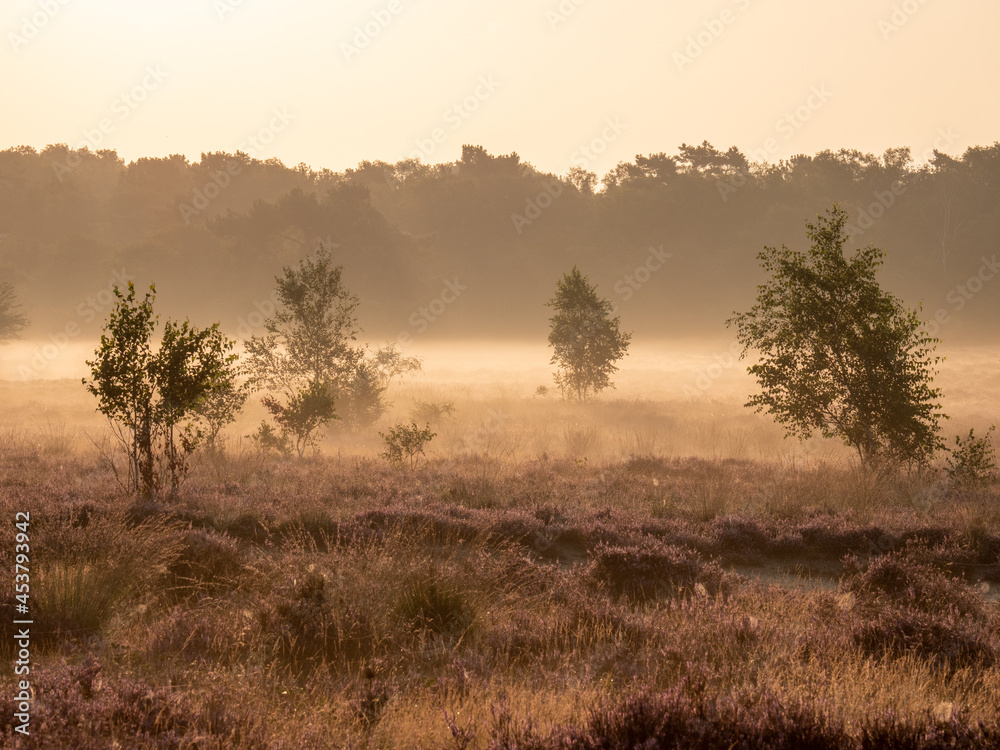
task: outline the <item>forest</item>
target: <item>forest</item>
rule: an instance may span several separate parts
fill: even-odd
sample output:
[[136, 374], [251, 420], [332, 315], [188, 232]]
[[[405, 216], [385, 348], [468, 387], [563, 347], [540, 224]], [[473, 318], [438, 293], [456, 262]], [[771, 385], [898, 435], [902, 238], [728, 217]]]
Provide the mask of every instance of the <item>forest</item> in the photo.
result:
[[[995, 342], [1000, 286], [985, 283], [997, 273], [994, 251], [1000, 232], [1000, 144], [972, 147], [956, 158], [935, 150], [915, 156], [908, 148], [890, 149], [880, 156], [842, 148], [775, 162], [753, 161], [734, 147], [723, 151], [706, 142], [624, 161], [602, 177], [585, 169], [588, 157], [577, 153], [565, 175], [543, 174], [516, 153], [494, 156], [480, 146], [466, 145], [458, 162], [428, 165], [414, 158], [393, 164], [368, 160], [342, 173], [251, 158], [245, 153], [204, 153], [197, 163], [179, 155], [126, 162], [113, 151], [74, 150], [64, 145], [0, 151], [0, 276], [12, 283], [33, 326], [26, 335], [40, 340], [73, 324], [79, 334], [96, 336], [110, 306], [112, 285], [156, 283], [166, 314], [220, 322], [224, 331], [251, 334], [278, 270], [323, 246], [333, 250], [347, 284], [363, 301], [358, 317], [369, 338], [406, 342], [411, 338], [542, 339], [546, 323], [543, 306], [558, 275], [576, 263], [614, 300], [625, 324], [640, 336], [662, 339], [724, 335], [724, 318], [748, 301], [761, 278], [755, 255], [761, 248], [801, 236], [802, 222], [836, 202], [848, 212], [852, 246], [873, 244], [888, 251], [883, 283], [911, 307], [922, 306], [926, 319], [947, 322], [948, 342]], [[452, 305], [462, 314], [440, 314]]]

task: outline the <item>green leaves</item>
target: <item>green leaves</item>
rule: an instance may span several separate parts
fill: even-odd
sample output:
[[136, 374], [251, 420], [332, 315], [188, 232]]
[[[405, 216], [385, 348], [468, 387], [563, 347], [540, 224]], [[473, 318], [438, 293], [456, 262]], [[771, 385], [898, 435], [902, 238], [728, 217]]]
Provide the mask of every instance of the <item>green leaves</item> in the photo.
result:
[[276, 277], [277, 309], [265, 322], [266, 335], [252, 337], [245, 343], [249, 366], [256, 384], [270, 391], [261, 401], [272, 415], [280, 432], [265, 424], [254, 437], [263, 448], [294, 444], [299, 456], [315, 442], [317, 431], [330, 421], [338, 418], [334, 410], [335, 400], [348, 401], [352, 418], [362, 421], [381, 411], [384, 387], [380, 386], [375, 372], [364, 359], [364, 350], [353, 345], [357, 334], [356, 310], [359, 300], [342, 285], [342, 266], [335, 265], [329, 252], [322, 248], [312, 256], [301, 261], [297, 268], [285, 267], [281, 276]]
[[421, 430], [414, 421], [410, 425], [398, 424], [389, 430], [388, 434], [379, 432], [386, 446], [386, 450], [380, 455], [391, 463], [402, 465], [408, 462], [411, 468], [415, 465], [419, 455], [424, 455], [424, 446], [436, 436], [428, 424]]
[[611, 316], [613, 309], [611, 302], [598, 296], [595, 288], [575, 265], [571, 272], [558, 281], [556, 296], [546, 304], [556, 310], [550, 321], [551, 328], [548, 340], [554, 351], [550, 362], [559, 366], [554, 380], [562, 391], [582, 400], [612, 385], [610, 375], [619, 369], [614, 363], [626, 355], [631, 334], [619, 332], [620, 318]]
[[905, 310], [897, 299], [882, 290], [875, 278], [885, 253], [871, 246], [857, 250], [851, 258], [844, 256], [846, 213], [836, 205], [814, 224], [806, 225], [812, 245], [807, 253], [767, 247], [758, 257], [771, 278], [758, 288], [757, 303], [747, 312], [735, 315], [726, 324], [735, 327], [745, 355], [752, 349], [760, 353], [760, 361], [748, 369], [761, 385], [761, 393], [750, 398], [747, 405], [769, 413], [791, 433], [805, 439], [817, 431], [825, 437], [838, 437], [856, 450], [864, 463], [880, 460], [925, 462], [942, 445], [938, 432], [940, 392], [930, 386], [939, 358], [932, 356], [937, 340], [925, 335], [917, 313]]
[[113, 291], [118, 300], [106, 326], [94, 359], [86, 363], [91, 369], [92, 380], [82, 380], [88, 391], [99, 399], [98, 410], [106, 416], [128, 459], [127, 488], [148, 495], [152, 494], [161, 486], [163, 469], [169, 473], [171, 491], [176, 490], [187, 471], [185, 456], [197, 448], [202, 434], [194, 422], [196, 409], [213, 395], [235, 388], [237, 355], [231, 353], [234, 343], [223, 336], [215, 325], [201, 331], [185, 321], [180, 324], [169, 321], [165, 324], [160, 348], [154, 353], [151, 340], [157, 320], [153, 313], [155, 289], [152, 285], [142, 301], [137, 300], [134, 285], [129, 282], [127, 295], [115, 287]]

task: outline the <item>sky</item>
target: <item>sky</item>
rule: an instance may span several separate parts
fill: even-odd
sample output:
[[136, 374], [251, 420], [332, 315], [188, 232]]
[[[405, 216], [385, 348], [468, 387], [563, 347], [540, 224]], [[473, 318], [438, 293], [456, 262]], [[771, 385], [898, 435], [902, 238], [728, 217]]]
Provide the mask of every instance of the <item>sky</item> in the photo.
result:
[[463, 143], [482, 145], [493, 154], [515, 152], [542, 171], [561, 175], [575, 165], [603, 175], [621, 161], [706, 140], [722, 150], [735, 144], [754, 161], [776, 161], [798, 154], [850, 147], [880, 155], [888, 147], [909, 146], [920, 163], [936, 148], [951, 155], [999, 140], [1000, 105], [994, 90], [1000, 59], [994, 31], [1000, 24], [1000, 4], [987, 0], [848, 0], [821, 3], [798, 0], [731, 0], [684, 2], [584, 0], [374, 0], [5, 0], [1, 7], [0, 148], [57, 144], [116, 150], [126, 160], [179, 153], [196, 162], [202, 152], [243, 150], [254, 157], [341, 171], [363, 160], [445, 162], [460, 158]]

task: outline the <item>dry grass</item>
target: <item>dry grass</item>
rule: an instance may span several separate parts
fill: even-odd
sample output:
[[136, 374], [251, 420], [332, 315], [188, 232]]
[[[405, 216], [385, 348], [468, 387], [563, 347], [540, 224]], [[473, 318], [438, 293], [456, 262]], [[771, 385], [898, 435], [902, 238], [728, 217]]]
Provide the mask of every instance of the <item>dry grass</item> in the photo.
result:
[[[81, 431], [95, 429], [71, 420], [13, 427], [0, 434], [0, 503], [7, 518], [19, 509], [32, 512], [33, 597], [39, 640], [32, 656], [37, 718], [47, 717], [50, 741], [23, 747], [107, 747], [56, 717], [83, 716], [127, 747], [509, 747], [570, 736], [567, 746], [586, 747], [585, 734], [624, 715], [619, 701], [630, 695], [655, 714], [669, 704], [709, 706], [726, 718], [730, 698], [766, 723], [776, 706], [822, 712], [853, 745], [866, 722], [923, 721], [941, 703], [952, 703], [957, 722], [995, 721], [1000, 700], [1000, 619], [997, 601], [981, 584], [1000, 587], [1000, 487], [964, 492], [943, 484], [938, 474], [864, 473], [843, 460], [843, 454], [795, 455], [764, 421], [718, 407], [713, 420], [676, 404], [626, 401], [584, 408], [530, 399], [480, 399], [458, 392], [456, 418], [439, 428], [438, 450], [415, 470], [395, 469], [376, 459], [369, 435], [333, 435], [320, 456], [300, 460], [261, 456], [234, 434], [223, 454], [200, 457], [187, 484], [170, 504], [138, 503], [123, 496]], [[959, 622], [934, 609], [922, 651], [871, 648], [871, 623], [922, 622], [903, 600], [886, 600], [846, 577], [845, 556], [889, 565], [911, 547], [956, 578], [936, 584], [975, 617]], [[10, 644], [11, 571], [0, 573], [3, 643]], [[411, 400], [444, 400], [432, 389], [413, 389]], [[952, 650], [971, 631], [977, 650]], [[10, 674], [0, 686], [6, 701], [13, 694]], [[401, 396], [394, 408], [404, 413], [413, 405]]]

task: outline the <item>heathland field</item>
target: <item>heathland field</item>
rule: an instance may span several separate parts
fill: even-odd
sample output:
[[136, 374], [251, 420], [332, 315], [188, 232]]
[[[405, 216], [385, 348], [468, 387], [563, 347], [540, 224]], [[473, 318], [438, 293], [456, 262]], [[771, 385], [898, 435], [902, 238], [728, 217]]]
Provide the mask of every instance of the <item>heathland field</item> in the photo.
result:
[[[245, 436], [262, 417], [253, 404], [214, 453], [196, 453], [191, 474], [175, 496], [138, 501], [123, 492], [105, 459], [110, 446], [92, 399], [72, 380], [0, 384], [0, 498], [13, 552], [15, 513], [30, 512], [32, 734], [14, 734], [16, 677], [7, 671], [1, 689], [3, 746], [30, 748], [303, 748], [392, 747], [463, 748], [1000, 748], [1000, 486], [950, 482], [941, 468], [918, 472], [864, 470], [836, 443], [788, 441], [770, 420], [741, 407], [750, 384], [741, 366], [709, 350], [682, 360], [640, 356], [617, 378], [618, 388], [583, 406], [536, 393], [547, 372], [486, 361], [445, 367], [426, 354], [424, 374], [393, 387], [381, 429], [418, 413], [437, 434], [415, 466], [392, 466], [380, 457], [379, 427], [359, 433], [331, 427], [315, 454], [302, 459], [260, 453]], [[996, 352], [951, 352], [940, 373], [949, 437], [998, 422]], [[2, 571], [4, 659], [16, 660], [13, 565]]]

